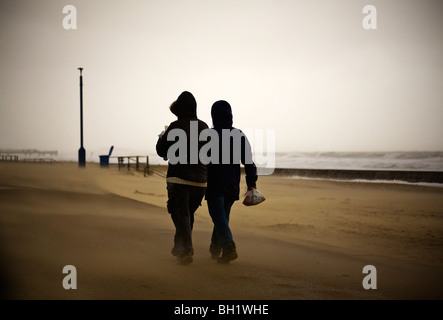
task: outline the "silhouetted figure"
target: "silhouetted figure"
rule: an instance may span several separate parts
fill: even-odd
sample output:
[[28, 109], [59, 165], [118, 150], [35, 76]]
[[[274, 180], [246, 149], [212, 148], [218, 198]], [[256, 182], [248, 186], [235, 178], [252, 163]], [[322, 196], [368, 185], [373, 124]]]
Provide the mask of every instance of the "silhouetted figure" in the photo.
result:
[[[219, 146], [219, 159], [218, 164], [214, 163], [208, 164], [208, 183], [205, 197], [207, 201], [209, 212], [214, 225], [210, 248], [211, 255], [221, 263], [227, 263], [238, 257], [234, 240], [229, 225], [229, 219], [232, 206], [236, 200], [239, 200], [239, 190], [241, 174], [240, 163], [244, 164], [248, 189], [252, 188], [256, 188], [257, 174], [257, 169], [252, 159], [251, 147], [247, 138], [241, 131], [233, 127], [232, 112], [231, 107], [227, 101], [218, 101], [213, 104], [211, 112], [213, 127], [218, 136]], [[229, 155], [225, 154], [229, 151]]]
[[177, 150], [184, 153], [186, 161], [173, 164], [178, 157], [179, 160], [181, 155], [174, 154], [174, 161], [169, 160], [167, 175], [167, 184], [168, 196], [167, 209], [170, 214], [176, 229], [172, 254], [177, 256], [179, 263], [188, 264], [193, 261], [193, 257], [192, 232], [194, 220], [194, 214], [200, 205], [205, 193], [205, 189], [207, 184], [207, 167], [201, 163], [198, 155], [196, 163], [191, 163], [191, 153], [190, 146], [193, 144], [198, 146], [198, 152], [205, 141], [199, 142], [197, 137], [191, 135], [191, 127], [198, 128], [198, 135], [203, 130], [208, 128], [206, 123], [198, 119], [196, 111], [197, 107], [196, 101], [193, 95], [186, 91], [181, 93], [177, 100], [171, 104], [170, 108], [171, 112], [177, 116], [177, 121], [172, 122], [165, 131], [160, 134], [156, 147], [157, 154], [167, 160], [169, 148], [176, 143], [176, 139], [172, 141], [168, 141], [168, 135], [172, 130], [177, 129], [183, 130], [186, 134], [187, 144], [185, 149]]

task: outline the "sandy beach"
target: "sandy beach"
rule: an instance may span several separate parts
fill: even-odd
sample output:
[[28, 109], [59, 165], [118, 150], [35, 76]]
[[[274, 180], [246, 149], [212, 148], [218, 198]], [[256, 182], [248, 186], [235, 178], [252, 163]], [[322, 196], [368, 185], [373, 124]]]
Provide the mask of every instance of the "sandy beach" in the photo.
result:
[[[76, 163], [35, 164], [31, 163], [0, 163], [0, 240], [2, 295], [8, 299], [124, 299], [192, 300], [209, 299], [286, 300], [331, 299], [443, 299], [443, 188], [410, 185], [322, 181], [276, 176], [259, 176], [257, 187], [268, 199], [256, 207], [245, 207], [239, 201], [233, 205], [230, 223], [240, 258], [228, 265], [220, 265], [211, 259], [208, 251], [212, 225], [205, 201], [197, 211], [193, 237], [195, 254], [193, 263], [188, 266], [179, 265], [170, 252], [173, 242], [174, 227], [166, 210], [166, 184], [164, 178], [155, 174], [145, 177], [139, 172], [100, 167], [95, 163], [88, 163], [86, 168], [78, 168]], [[77, 271], [77, 289], [65, 290], [61, 284], [65, 275], [62, 271], [65, 265], [74, 265]], [[374, 265], [377, 273], [377, 289], [363, 289], [362, 282], [365, 276], [362, 272], [365, 265]], [[240, 189], [244, 191], [244, 178]]]

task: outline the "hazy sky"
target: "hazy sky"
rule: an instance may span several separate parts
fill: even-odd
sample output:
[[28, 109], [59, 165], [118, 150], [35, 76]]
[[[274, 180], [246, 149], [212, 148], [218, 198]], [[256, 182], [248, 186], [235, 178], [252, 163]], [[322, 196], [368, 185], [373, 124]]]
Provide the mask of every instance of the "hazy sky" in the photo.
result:
[[[175, 119], [167, 107], [185, 89], [195, 94], [198, 105], [198, 117], [211, 125], [210, 108], [215, 100], [225, 99], [233, 106], [234, 126], [244, 129], [275, 129], [277, 151], [376, 151], [443, 150], [443, 1], [403, 0], [366, 1], [350, 0], [222, 0], [157, 0], [153, 1], [131, 0], [0, 0], [1, 83], [0, 88], [0, 148], [34, 148], [76, 153], [80, 145], [79, 130], [79, 66], [84, 67], [84, 137], [86, 150], [107, 150], [111, 146], [153, 152], [158, 134], [164, 126]], [[369, 3], [377, 8], [377, 30], [364, 30], [362, 8]], [[62, 11], [65, 5], [74, 5], [77, 10], [77, 30], [65, 30], [62, 23], [65, 16]]]

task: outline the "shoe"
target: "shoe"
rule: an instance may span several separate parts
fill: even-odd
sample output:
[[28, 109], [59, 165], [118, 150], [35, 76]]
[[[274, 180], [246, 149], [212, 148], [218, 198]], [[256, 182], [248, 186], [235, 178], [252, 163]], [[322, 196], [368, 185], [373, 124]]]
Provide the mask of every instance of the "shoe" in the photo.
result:
[[177, 260], [179, 264], [184, 265], [188, 265], [192, 263], [193, 261], [193, 252], [189, 250], [185, 250], [185, 251], [178, 255], [177, 256]]
[[173, 249], [172, 247], [171, 253], [172, 255], [177, 257], [178, 255], [179, 257], [180, 252], [174, 247]]
[[215, 245], [212, 245], [211, 243], [209, 250], [210, 254], [211, 252], [211, 257], [212, 259], [216, 259], [220, 258], [220, 256], [222, 252], [221, 248]]
[[219, 263], [226, 264], [233, 260], [237, 259], [238, 257], [238, 255], [236, 251], [236, 247], [234, 243], [232, 243], [232, 244], [225, 248], [223, 248], [223, 252], [221, 257], [216, 261]]

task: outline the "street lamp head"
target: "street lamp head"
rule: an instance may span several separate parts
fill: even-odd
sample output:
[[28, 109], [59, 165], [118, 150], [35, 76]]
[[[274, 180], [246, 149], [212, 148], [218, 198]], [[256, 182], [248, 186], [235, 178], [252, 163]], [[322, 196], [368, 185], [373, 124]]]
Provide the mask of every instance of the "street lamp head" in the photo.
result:
[[80, 76], [82, 73], [83, 68], [81, 67], [79, 67], [78, 70], [80, 70]]

